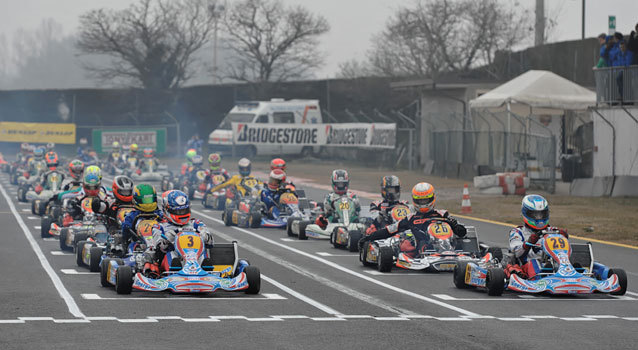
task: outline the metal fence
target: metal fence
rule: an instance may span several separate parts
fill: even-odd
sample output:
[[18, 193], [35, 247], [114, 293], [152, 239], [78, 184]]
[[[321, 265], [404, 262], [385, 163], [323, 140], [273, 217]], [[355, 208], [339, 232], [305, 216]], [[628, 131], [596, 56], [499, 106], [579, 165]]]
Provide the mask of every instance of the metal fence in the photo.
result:
[[628, 67], [616, 67], [594, 68], [594, 73], [596, 88], [597, 100], [597, 104], [606, 103], [606, 104], [627, 103], [638, 103], [638, 66], [630, 66]]
[[531, 134], [500, 131], [489, 131], [453, 130], [451, 131], [432, 131], [430, 139], [430, 158], [437, 164], [454, 163], [488, 167], [494, 169], [512, 171], [527, 171], [532, 183], [553, 192], [555, 184], [555, 168], [557, 163], [556, 154], [556, 138], [552, 135]]

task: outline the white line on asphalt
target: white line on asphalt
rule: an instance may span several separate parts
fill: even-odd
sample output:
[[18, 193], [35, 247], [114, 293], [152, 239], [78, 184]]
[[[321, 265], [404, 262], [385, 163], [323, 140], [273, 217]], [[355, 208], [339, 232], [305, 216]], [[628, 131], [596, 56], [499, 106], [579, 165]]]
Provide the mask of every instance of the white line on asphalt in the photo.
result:
[[98, 273], [96, 272], [90, 272], [82, 271], [78, 271], [75, 269], [61, 269], [60, 271], [65, 274], [70, 275], [94, 275]]
[[[373, 278], [349, 269], [328, 260], [323, 259], [311, 254], [288, 246], [241, 228], [233, 227], [235, 229], [274, 245], [275, 245], [317, 261], [351, 275], [375, 284], [377, 285], [414, 298], [440, 306], [460, 313], [467, 316], [478, 316], [478, 314], [435, 299], [430, 298], [380, 281]], [[219, 223], [224, 223], [220, 220], [209, 216], [201, 212], [193, 210], [194, 213]]]
[[474, 298], [459, 298], [445, 294], [433, 294], [431, 295], [443, 300], [454, 301], [582, 301], [586, 302], [595, 301], [634, 301], [638, 299], [625, 296], [614, 296], [610, 295], [605, 298], [555, 298], [542, 296], [522, 295], [511, 295], [515, 297], [504, 297]]
[[326, 313], [333, 315], [341, 315], [344, 314], [326, 305], [321, 303], [294, 290], [262, 274], [261, 278], [280, 289], [302, 301]]
[[22, 230], [32, 249], [37, 256], [42, 266], [52, 281], [59, 294], [64, 300], [70, 313], [74, 316], [80, 318], [84, 318], [85, 316], [79, 308], [75, 301], [63, 284], [46, 258], [41, 249], [31, 234], [28, 228], [17, 211], [9, 196], [2, 185], [0, 185], [0, 190], [15, 218]]
[[626, 294], [632, 295], [634, 296], [638, 296], [638, 293], [627, 291], [626, 290]]
[[264, 297], [186, 297], [182, 296], [166, 297], [165, 296], [157, 297], [102, 297], [98, 294], [84, 293], [80, 296], [86, 300], [142, 300], [165, 301], [173, 302], [183, 300], [204, 300], [208, 301], [211, 300], [215, 301], [222, 300], [226, 301], [231, 300], [287, 300], [287, 298], [278, 294], [272, 293], [264, 293], [260, 295]]
[[318, 252], [316, 254], [321, 255], [319, 256], [334, 257], [355, 257], [358, 255], [354, 254], [334, 254], [327, 252]]
[[61, 256], [70, 255], [75, 255], [75, 254], [62, 251], [58, 251], [60, 250], [56, 251], [51, 251], [51, 255]]
[[41, 226], [34, 226], [34, 229], [39, 230], [41, 229]]
[[27, 208], [20, 210], [23, 212], [27, 212], [28, 213], [32, 211], [29, 209], [25, 209]]
[[280, 240], [287, 242], [302, 242], [301, 240], [288, 238], [280, 238]]
[[32, 220], [36, 220], [40, 219], [39, 217], [29, 216], [27, 216], [27, 219]]
[[562, 317], [559, 319], [567, 321], [595, 321], [598, 319], [586, 317]]
[[59, 239], [55, 237], [46, 237], [48, 238], [43, 238], [43, 241], [58, 241]]
[[626, 271], [626, 273], [631, 275], [636, 276], [638, 277], [638, 273], [637, 273]]
[[424, 273], [418, 272], [404, 272], [394, 273], [382, 272], [375, 270], [365, 270], [364, 272], [371, 275], [380, 276], [413, 276], [417, 275], [420, 276], [424, 276]]
[[[28, 205], [31, 203], [23, 202], [18, 202], [19, 205], [24, 205], [22, 206]], [[26, 209], [27, 210], [23, 209], [23, 211], [29, 211], [30, 213], [30, 210]]]
[[498, 320], [505, 321], [535, 321], [534, 319], [523, 317], [499, 317]]

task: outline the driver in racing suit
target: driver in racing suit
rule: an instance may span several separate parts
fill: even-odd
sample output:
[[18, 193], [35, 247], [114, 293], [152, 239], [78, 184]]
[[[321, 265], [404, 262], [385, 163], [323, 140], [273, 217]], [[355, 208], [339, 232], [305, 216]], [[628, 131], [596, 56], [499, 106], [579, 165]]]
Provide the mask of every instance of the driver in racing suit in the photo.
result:
[[283, 186], [285, 183], [286, 176], [284, 172], [279, 169], [275, 169], [270, 172], [269, 176], [269, 180], [267, 186], [261, 192], [261, 201], [265, 204], [266, 208], [266, 215], [270, 218], [274, 218], [273, 211], [277, 210], [279, 202], [281, 195], [285, 190]]
[[361, 207], [358, 197], [355, 194], [348, 190], [349, 184], [349, 177], [347, 171], [342, 169], [333, 170], [331, 180], [333, 192], [327, 194], [324, 200], [324, 214], [319, 216], [316, 220], [315, 223], [323, 229], [325, 229], [329, 222], [333, 222], [336, 218], [334, 214], [335, 210], [334, 203], [339, 200], [343, 196], [347, 196], [353, 200], [355, 207], [355, 215], [352, 219], [352, 222], [357, 222]]
[[[173, 259], [177, 257], [173, 245], [177, 234], [185, 229], [193, 230], [199, 233], [201, 236], [206, 248], [212, 248], [214, 241], [212, 236], [204, 223], [196, 219], [191, 219], [190, 203], [188, 197], [184, 192], [177, 190], [166, 191], [162, 196], [162, 208], [166, 221], [155, 225], [153, 228], [153, 245], [147, 248], [144, 268], [143, 273], [148, 277], [155, 278], [159, 278], [162, 271], [168, 271], [170, 266], [174, 266]], [[176, 258], [175, 262], [180, 262]]]
[[430, 248], [430, 240], [427, 231], [428, 227], [434, 219], [444, 219], [451, 227], [454, 234], [457, 238], [461, 238], [465, 236], [467, 232], [466, 228], [449, 215], [448, 211], [442, 210], [434, 210], [436, 198], [433, 186], [428, 183], [421, 182], [414, 186], [412, 190], [413, 205], [417, 214], [411, 214], [399, 221], [389, 225], [370, 234], [363, 237], [359, 242], [360, 249], [366, 242], [376, 240], [388, 238], [396, 234], [407, 230], [411, 230], [411, 234], [416, 242], [411, 244], [410, 250], [406, 249], [406, 243], [411, 241], [405, 239], [401, 245], [401, 250], [412, 256], [417, 252]]
[[[57, 200], [61, 202], [65, 199], [71, 199], [68, 204], [68, 213], [74, 220], [78, 220], [82, 218], [82, 212], [80, 204], [85, 198], [92, 197], [98, 197], [102, 200], [107, 200], [107, 197], [110, 197], [111, 193], [110, 189], [105, 188], [101, 183], [102, 178], [101, 169], [96, 166], [89, 166], [84, 171], [82, 183], [82, 187], [77, 188], [62, 192], [57, 195]], [[103, 212], [97, 211], [99, 213]]]
[[383, 176], [380, 184], [381, 188], [382, 201], [375, 201], [370, 204], [370, 208], [369, 210], [373, 221], [366, 231], [367, 234], [374, 232], [378, 228], [387, 226], [393, 222], [390, 213], [395, 206], [400, 205], [409, 206], [408, 201], [400, 201], [400, 181], [398, 177], [394, 175]]
[[135, 231], [138, 220], [145, 219], [157, 219], [159, 222], [165, 218], [162, 211], [158, 209], [157, 194], [154, 187], [148, 184], [139, 184], [134, 187], [132, 200], [135, 210], [127, 214], [121, 228], [121, 233], [125, 247], [137, 233]]
[[241, 196], [245, 196], [248, 192], [250, 190], [243, 185], [245, 181], [249, 180], [253, 180], [259, 183], [257, 179], [251, 175], [251, 162], [247, 158], [243, 158], [238, 161], [238, 165], [239, 175], [234, 175], [227, 181], [212, 188], [209, 192], [215, 192], [221, 189], [226, 187], [233, 186]]
[[541, 267], [540, 259], [542, 255], [542, 249], [530, 246], [537, 243], [542, 235], [542, 231], [547, 229], [551, 231], [556, 231], [567, 238], [569, 233], [565, 230], [554, 227], [549, 227], [549, 210], [548, 203], [544, 197], [532, 194], [524, 197], [522, 201], [522, 213], [524, 224], [511, 230], [509, 234], [509, 251], [514, 254], [516, 261], [508, 264], [505, 269], [505, 273], [508, 278], [513, 272], [524, 278], [531, 278], [541, 271]]
[[65, 176], [61, 173], [56, 170], [58, 165], [58, 157], [57, 153], [53, 152], [46, 153], [45, 159], [47, 164], [48, 170], [40, 175], [40, 179], [36, 186], [35, 190], [38, 194], [43, 190], [51, 190], [48, 187], [47, 177], [54, 172], [58, 172], [60, 176], [60, 183], [64, 180]]

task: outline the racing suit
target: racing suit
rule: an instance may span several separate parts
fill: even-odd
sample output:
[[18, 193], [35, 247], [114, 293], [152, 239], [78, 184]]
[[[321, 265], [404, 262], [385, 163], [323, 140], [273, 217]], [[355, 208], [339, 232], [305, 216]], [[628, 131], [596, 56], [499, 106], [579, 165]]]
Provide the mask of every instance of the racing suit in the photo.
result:
[[[456, 238], [461, 238], [465, 236], [467, 232], [466, 228], [462, 225], [458, 223], [456, 219], [452, 218], [446, 210], [431, 210], [426, 213], [418, 213], [409, 215], [401, 220], [391, 224], [370, 234], [365, 236], [360, 240], [359, 245], [362, 246], [365, 242], [370, 241], [388, 238], [398, 233], [405, 231], [410, 230], [416, 241], [416, 246], [411, 248], [417, 252], [432, 248], [430, 242], [430, 237], [427, 231], [429, 225], [436, 219], [442, 218], [446, 220], [450, 225]], [[400, 249], [404, 250], [404, 245], [402, 244]]]
[[126, 245], [130, 242], [132, 237], [136, 234], [135, 229], [138, 220], [143, 219], [158, 218], [158, 221], [164, 221], [164, 215], [162, 211], [158, 209], [152, 212], [144, 212], [136, 209], [128, 214], [125, 218], [123, 225], [122, 223], [121, 231], [122, 237]]
[[[80, 204], [84, 199], [88, 197], [85, 193], [83, 187], [78, 188], [62, 192], [57, 195], [57, 200], [62, 203], [66, 199], [70, 199], [68, 204], [67, 211], [74, 220], [78, 220], [82, 218], [82, 210]], [[111, 190], [103, 186], [99, 186], [101, 187], [98, 197], [102, 200], [106, 201], [108, 197], [112, 196]], [[97, 213], [103, 213], [98, 211]]]
[[279, 210], [278, 207], [279, 201], [282, 193], [284, 193], [284, 188], [281, 187], [276, 190], [273, 190], [267, 187], [261, 191], [260, 197], [261, 201], [265, 204], [266, 208], [266, 214], [270, 219], [274, 218], [273, 212]]
[[346, 191], [348, 192], [344, 195], [340, 195], [333, 192], [327, 194], [324, 200], [324, 209], [325, 213], [324, 216], [328, 222], [332, 222], [337, 218], [334, 215], [335, 208], [334, 203], [344, 196], [348, 196], [351, 200], [352, 199], [355, 205], [355, 210], [356, 216], [351, 221], [355, 222], [359, 215], [361, 208], [360, 203], [358, 198], [355, 194], [350, 191]]
[[396, 205], [402, 205], [409, 206], [408, 201], [402, 201], [398, 200], [392, 201], [385, 200], [381, 201], [375, 201], [370, 204], [370, 208], [369, 210], [371, 217], [373, 220], [372, 224], [369, 228], [369, 232], [373, 232], [379, 227], [384, 227], [388, 225], [392, 224], [393, 221], [389, 214]]
[[42, 188], [46, 190], [50, 190], [50, 188], [47, 188], [47, 178], [51, 173], [56, 172], [61, 176], [61, 182], [64, 181], [65, 177], [65, 175], [58, 171], [54, 170], [51, 170], [47, 171], [40, 176], [40, 180], [38, 183]]
[[[193, 230], [200, 234], [206, 248], [212, 248], [214, 241], [213, 237], [204, 223], [197, 219], [191, 219], [190, 223], [183, 226], [179, 226], [169, 222], [163, 222], [158, 224], [153, 227], [153, 245], [147, 248], [146, 252], [148, 261], [155, 262], [162, 264], [162, 270], [167, 271], [171, 265], [172, 259], [179, 256], [174, 250], [173, 244], [178, 233], [187, 230]], [[207, 258], [207, 252], [203, 255]], [[166, 255], [166, 260], [163, 259]]]
[[[531, 278], [540, 272], [541, 268], [540, 258], [542, 257], [542, 248], [535, 247], [525, 244], [527, 242], [533, 244], [537, 243], [541, 236], [543, 230], [536, 230], [526, 225], [522, 225], [512, 229], [509, 234], [509, 251], [514, 254], [516, 261], [514, 262], [510, 261], [505, 270], [507, 277], [512, 273], [516, 273], [525, 278]], [[568, 238], [567, 231], [553, 227], [549, 227], [545, 230], [556, 231]]]
[[213, 192], [219, 191], [221, 189], [230, 186], [234, 186], [239, 193], [243, 196], [247, 194], [250, 189], [249, 186], [245, 186], [245, 182], [249, 180], [253, 180], [259, 183], [261, 182], [251, 175], [244, 177], [240, 175], [234, 175], [227, 181], [212, 188], [210, 191]]

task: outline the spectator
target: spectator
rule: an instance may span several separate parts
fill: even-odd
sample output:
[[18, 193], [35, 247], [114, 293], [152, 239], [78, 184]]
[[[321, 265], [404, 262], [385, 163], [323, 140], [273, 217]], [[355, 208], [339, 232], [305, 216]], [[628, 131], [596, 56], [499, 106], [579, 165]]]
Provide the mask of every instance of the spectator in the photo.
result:
[[631, 52], [633, 56], [633, 60], [632, 64], [637, 66], [638, 62], [638, 34], [637, 36], [638, 28], [638, 22], [635, 26], [635, 30], [631, 31], [630, 37], [627, 45], [627, 49]]
[[605, 33], [601, 33], [598, 37], [598, 39], [600, 46], [600, 51], [599, 53], [600, 57], [598, 63], [597, 62], [596, 68], [600, 68], [609, 66], [608, 60], [609, 60], [607, 49], [607, 45], [608, 39], [607, 35]]
[[[615, 57], [613, 66], [616, 67], [630, 66], [633, 61], [633, 56], [632, 52], [627, 49], [627, 44], [623, 39], [619, 44], [619, 50]], [[624, 70], [619, 70], [618, 74], [616, 79], [620, 98], [621, 102], [624, 101], [623, 88], [623, 80]]]
[[616, 62], [618, 55], [620, 51], [619, 43], [623, 40], [623, 36], [621, 32], [616, 32], [613, 36], [611, 42], [611, 47], [610, 49], [608, 44], [608, 58], [609, 56], [608, 62], [607, 62], [609, 66], [617, 66]]
[[194, 149], [198, 152], [196, 153], [202, 155], [202, 147], [203, 141], [201, 140], [200, 139], [198, 134], [196, 134], [191, 137], [187, 143], [187, 149]]

